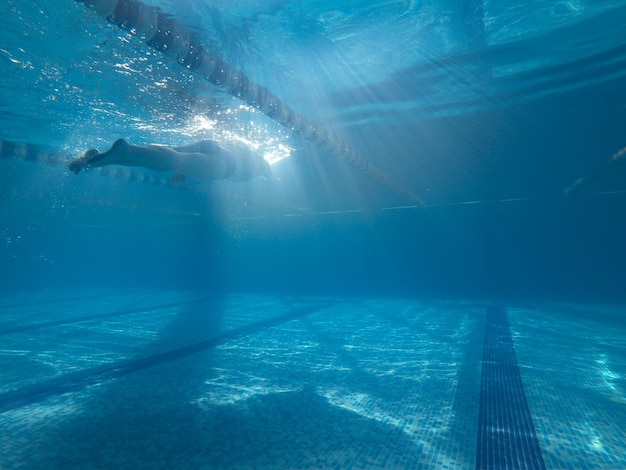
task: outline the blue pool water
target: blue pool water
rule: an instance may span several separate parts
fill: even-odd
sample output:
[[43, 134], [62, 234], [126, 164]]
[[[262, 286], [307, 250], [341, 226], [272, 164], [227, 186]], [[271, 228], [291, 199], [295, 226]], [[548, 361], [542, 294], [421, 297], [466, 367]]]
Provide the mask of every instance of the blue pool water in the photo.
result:
[[[3, 0], [3, 27], [0, 36], [0, 469], [398, 468], [493, 469], [626, 468], [626, 244], [626, 85], [626, 2], [613, 0], [534, 1], [443, 0], [405, 1], [91, 0]], [[137, 145], [184, 146], [207, 138], [223, 146], [236, 144], [266, 158], [278, 179], [203, 182], [141, 167], [111, 165], [72, 174], [68, 163], [92, 147], [105, 151], [119, 137]]]

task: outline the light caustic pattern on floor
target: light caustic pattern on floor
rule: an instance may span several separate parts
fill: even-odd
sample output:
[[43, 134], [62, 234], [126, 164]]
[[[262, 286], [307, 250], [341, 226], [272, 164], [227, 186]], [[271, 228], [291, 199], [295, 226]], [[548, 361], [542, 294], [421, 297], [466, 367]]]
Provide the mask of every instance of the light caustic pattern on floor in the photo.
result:
[[[424, 302], [396, 299], [297, 298], [261, 296], [212, 297], [189, 292], [91, 291], [5, 297], [0, 300], [0, 387], [0, 468], [419, 468], [501, 468], [500, 451], [511, 468], [620, 468], [626, 461], [626, 435], [621, 424], [626, 421], [626, 338], [611, 325], [559, 315], [557, 306], [535, 309], [507, 308], [460, 302]], [[494, 378], [503, 375], [513, 386], [506, 388]], [[494, 430], [491, 415], [503, 419]], [[488, 397], [496, 391], [499, 397], [495, 402]]]

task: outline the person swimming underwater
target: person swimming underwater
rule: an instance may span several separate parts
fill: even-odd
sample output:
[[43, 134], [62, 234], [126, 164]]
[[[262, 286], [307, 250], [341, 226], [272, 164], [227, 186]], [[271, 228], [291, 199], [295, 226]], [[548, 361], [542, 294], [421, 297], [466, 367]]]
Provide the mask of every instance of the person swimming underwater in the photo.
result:
[[143, 167], [154, 170], [174, 173], [173, 181], [181, 181], [187, 177], [197, 180], [217, 180], [248, 181], [260, 175], [268, 179], [276, 179], [273, 175], [269, 163], [260, 155], [244, 147], [240, 147], [233, 151], [226, 150], [213, 141], [205, 140], [186, 146], [171, 148], [159, 145], [138, 146], [129, 144], [123, 139], [117, 139], [110, 149], [105, 152], [101, 153], [96, 149], [90, 149], [82, 156], [72, 161], [69, 166], [70, 170], [76, 174], [86, 169], [111, 165], [134, 166]]

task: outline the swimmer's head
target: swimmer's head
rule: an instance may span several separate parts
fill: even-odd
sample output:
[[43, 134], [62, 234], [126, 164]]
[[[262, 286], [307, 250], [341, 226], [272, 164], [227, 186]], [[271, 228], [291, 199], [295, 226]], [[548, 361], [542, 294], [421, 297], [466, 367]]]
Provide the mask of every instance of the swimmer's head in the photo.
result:
[[268, 161], [263, 158], [262, 160], [260, 173], [266, 180], [271, 181], [279, 181], [278, 177], [273, 173], [271, 166]]
[[243, 147], [239, 147], [232, 151], [236, 161], [236, 168], [234, 174], [229, 178], [233, 181], [248, 181], [260, 176], [271, 181], [276, 181], [277, 179], [273, 173], [270, 165], [260, 153]]

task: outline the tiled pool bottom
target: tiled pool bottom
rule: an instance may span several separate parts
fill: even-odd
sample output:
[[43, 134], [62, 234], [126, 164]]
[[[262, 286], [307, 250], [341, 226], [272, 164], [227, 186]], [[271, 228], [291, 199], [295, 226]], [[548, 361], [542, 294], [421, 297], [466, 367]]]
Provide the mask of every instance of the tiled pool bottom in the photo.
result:
[[[399, 299], [296, 298], [253, 296], [204, 297], [195, 292], [91, 292], [0, 298], [0, 468], [52, 469], [379, 468], [434, 468], [457, 469], [492, 468], [626, 468], [626, 329], [609, 322], [581, 319], [581, 312], [594, 319], [594, 310], [581, 307], [516, 308], [457, 302], [422, 302]], [[532, 422], [523, 421], [524, 409]]]

